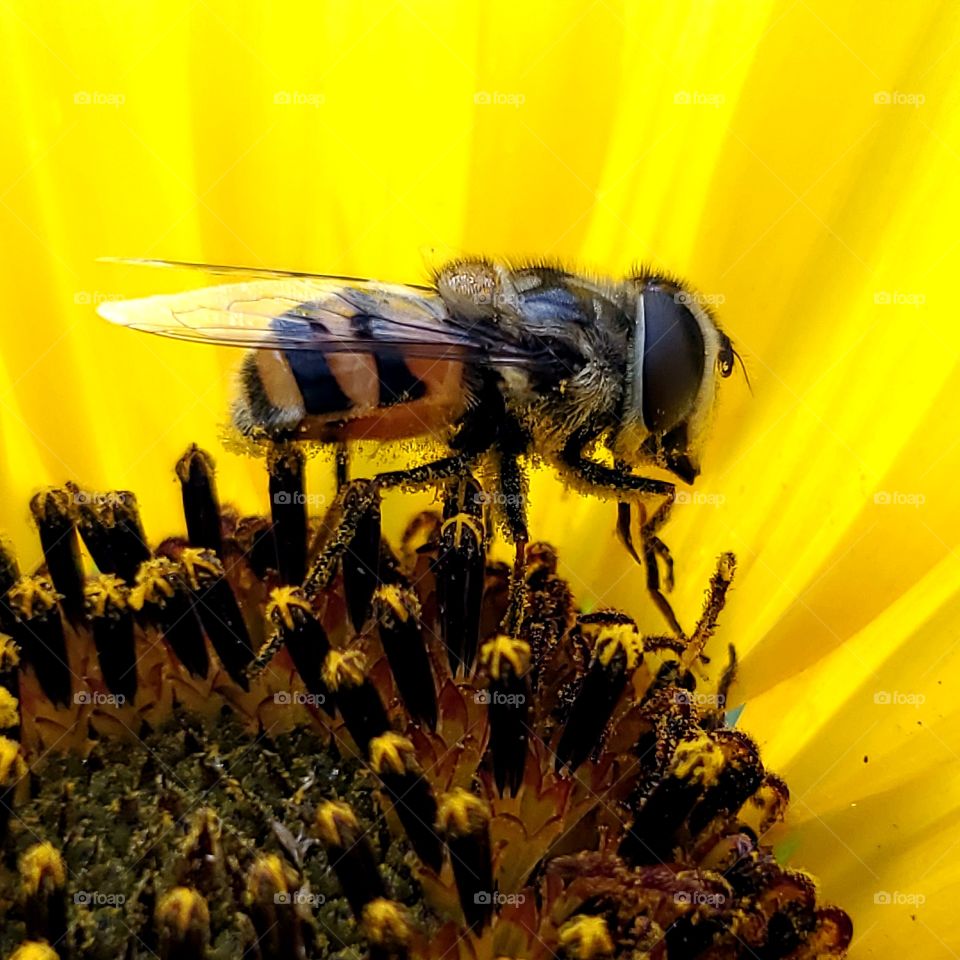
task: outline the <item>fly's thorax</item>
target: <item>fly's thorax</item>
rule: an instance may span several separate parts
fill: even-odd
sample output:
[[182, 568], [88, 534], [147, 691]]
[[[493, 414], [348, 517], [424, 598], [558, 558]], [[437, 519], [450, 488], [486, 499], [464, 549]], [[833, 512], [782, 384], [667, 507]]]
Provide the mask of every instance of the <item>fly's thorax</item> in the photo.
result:
[[434, 279], [438, 292], [452, 314], [461, 322], [471, 323], [479, 321], [488, 321], [495, 317], [512, 317], [516, 316], [517, 294], [511, 273], [507, 268], [490, 260], [478, 259], [463, 259], [447, 263], [435, 274]]
[[394, 439], [438, 433], [448, 428], [469, 402], [462, 362], [408, 357], [395, 347], [379, 347], [363, 352], [326, 352], [318, 350], [256, 350], [246, 356], [240, 372], [240, 396], [234, 408], [234, 423], [245, 435], [263, 432], [267, 435], [332, 441], [342, 439]]

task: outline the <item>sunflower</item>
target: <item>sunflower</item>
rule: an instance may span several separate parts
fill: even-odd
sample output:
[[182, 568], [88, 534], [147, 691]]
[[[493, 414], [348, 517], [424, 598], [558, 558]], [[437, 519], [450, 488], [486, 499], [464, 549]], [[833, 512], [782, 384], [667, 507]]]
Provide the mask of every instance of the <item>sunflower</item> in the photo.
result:
[[[685, 627], [695, 623], [719, 554], [731, 550], [739, 564], [703, 684], [720, 684], [726, 641], [736, 646], [738, 724], [791, 789], [788, 818], [764, 837], [785, 867], [801, 864], [818, 877], [822, 902], [842, 904], [857, 930], [850, 956], [951, 956], [957, 878], [952, 866], [959, 739], [953, 694], [958, 593], [955, 423], [960, 379], [950, 305], [960, 130], [956, 127], [958, 13], [947, 3], [871, 9], [815, 2], [650, 5], [640, 3], [255, 5], [243, 9], [206, 0], [136, 6], [8, 3], [4, 13], [7, 139], [0, 161], [0, 197], [10, 321], [0, 354], [0, 420], [5, 447], [3, 524], [27, 573], [42, 563], [30, 501], [40, 489], [133, 490], [149, 542], [185, 532], [171, 466], [192, 440], [216, 458], [219, 484], [244, 517], [266, 517], [264, 466], [221, 442], [235, 355], [149, 340], [98, 324], [92, 307], [101, 300], [155, 290], [172, 279], [128, 276], [93, 263], [101, 255], [167, 256], [419, 281], [425, 251], [556, 257], [612, 275], [643, 259], [687, 276], [713, 305], [743, 354], [753, 390], [735, 377], [724, 392], [699, 479], [665, 531], [678, 565], [673, 603]], [[640, 574], [614, 542], [611, 507], [565, 490], [544, 473], [531, 484], [531, 529], [552, 548], [580, 611], [622, 609], [651, 637], [664, 629], [637, 589]], [[398, 551], [411, 516], [430, 502], [397, 494], [384, 500], [386, 541]], [[167, 909], [189, 926], [204, 908], [175, 888]], [[248, 882], [283, 886], [286, 861], [268, 862]], [[310, 489], [333, 503], [332, 480], [311, 462]], [[602, 931], [583, 929], [575, 936], [603, 944]]]

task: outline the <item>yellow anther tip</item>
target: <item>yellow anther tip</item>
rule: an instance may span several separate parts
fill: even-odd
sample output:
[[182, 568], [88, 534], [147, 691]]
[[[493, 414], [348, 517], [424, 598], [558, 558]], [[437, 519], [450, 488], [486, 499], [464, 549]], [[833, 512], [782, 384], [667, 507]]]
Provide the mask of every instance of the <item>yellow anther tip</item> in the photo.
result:
[[55, 589], [50, 581], [40, 576], [33, 577], [23, 577], [8, 591], [8, 600], [15, 614], [22, 619], [29, 619], [36, 615], [45, 613], [55, 607], [60, 595]]
[[377, 898], [364, 905], [362, 913], [362, 925], [364, 933], [371, 942], [379, 946], [408, 944], [412, 936], [412, 929], [405, 911], [400, 904], [385, 898]]
[[250, 867], [247, 880], [247, 890], [252, 899], [270, 898], [276, 892], [286, 892], [289, 888], [289, 874], [285, 864], [277, 854], [263, 854], [258, 857]]
[[0, 786], [9, 786], [26, 774], [27, 767], [19, 744], [8, 738], [0, 736]]
[[281, 623], [291, 631], [294, 627], [293, 610], [299, 609], [309, 614], [313, 613], [309, 602], [301, 589], [294, 586], [279, 586], [272, 591], [266, 609], [266, 617], [272, 622], [279, 625]]
[[500, 635], [482, 645], [480, 652], [480, 662], [488, 671], [492, 678], [499, 679], [501, 675], [504, 662], [509, 663], [517, 676], [522, 676], [530, 666], [531, 651], [528, 643], [520, 639], [504, 635]]
[[4, 687], [0, 687], [0, 729], [15, 727], [19, 722], [19, 702], [17, 698]]
[[353, 687], [361, 685], [364, 681], [366, 664], [363, 654], [357, 650], [336, 651], [332, 649], [326, 656], [322, 670], [322, 677], [325, 683], [333, 692], [343, 687]]
[[587, 960], [612, 954], [614, 946], [604, 917], [581, 915], [570, 920], [559, 929], [559, 942], [567, 954], [578, 960]]
[[583, 629], [586, 636], [592, 640], [595, 654], [602, 666], [609, 666], [617, 654], [622, 651], [625, 657], [627, 671], [635, 669], [641, 661], [643, 649], [642, 640], [635, 623], [603, 623], [585, 625]]
[[315, 824], [316, 830], [322, 841], [329, 846], [341, 847], [348, 843], [350, 835], [359, 829], [359, 823], [350, 805], [341, 801], [327, 801], [318, 806], [315, 816]]
[[121, 610], [128, 605], [130, 591], [123, 579], [111, 574], [105, 574], [92, 579], [84, 586], [84, 592], [87, 608], [92, 616], [97, 618], [106, 616], [111, 608], [115, 610]]
[[699, 731], [696, 736], [679, 742], [672, 761], [672, 775], [679, 779], [692, 778], [699, 782], [707, 784], [714, 782], [723, 769], [726, 761], [722, 749], [703, 731]]
[[64, 886], [66, 881], [66, 868], [61, 854], [51, 843], [45, 841], [29, 847], [21, 856], [19, 862], [19, 871], [24, 891], [28, 895], [35, 895], [45, 886], [60, 888]]
[[59, 960], [59, 956], [55, 950], [47, 943], [43, 941], [25, 941], [17, 947], [10, 956], [10, 960]]
[[155, 918], [158, 925], [165, 928], [179, 939], [185, 938], [192, 926], [208, 927], [210, 919], [208, 906], [205, 898], [196, 890], [186, 887], [174, 887], [164, 893], [158, 901], [155, 912]]
[[391, 731], [371, 740], [369, 745], [370, 767], [375, 773], [380, 774], [386, 771], [401, 774], [407, 770], [407, 759], [414, 754], [414, 746], [412, 741], [398, 733]]
[[456, 788], [442, 796], [438, 807], [437, 824], [445, 832], [459, 836], [464, 836], [486, 827], [491, 817], [490, 807], [485, 801], [463, 788]]
[[406, 622], [416, 610], [409, 591], [405, 591], [397, 585], [391, 584], [380, 585], [376, 592], [375, 597], [380, 604], [388, 609], [390, 614], [401, 622]]

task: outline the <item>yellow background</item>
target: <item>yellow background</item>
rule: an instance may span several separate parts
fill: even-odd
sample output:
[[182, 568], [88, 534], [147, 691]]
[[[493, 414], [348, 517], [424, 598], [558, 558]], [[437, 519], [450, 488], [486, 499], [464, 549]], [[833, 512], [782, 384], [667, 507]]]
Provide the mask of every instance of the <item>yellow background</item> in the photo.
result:
[[[236, 353], [157, 340], [109, 327], [94, 315], [96, 301], [171, 288], [171, 276], [134, 274], [95, 263], [100, 255], [155, 256], [423, 280], [426, 259], [457, 253], [554, 256], [616, 274], [641, 259], [678, 271], [719, 302], [718, 313], [746, 359], [754, 395], [737, 374], [725, 385], [698, 492], [709, 496], [681, 507], [664, 535], [677, 557], [676, 607], [690, 624], [716, 554], [732, 548], [741, 566], [716, 649], [733, 640], [741, 655], [742, 724], [759, 738], [767, 762], [787, 777], [795, 799], [784, 840], [856, 920], [858, 957], [955, 957], [960, 727], [957, 716], [960, 620], [957, 278], [960, 146], [960, 12], [953, 3], [705, 2], [440, 3], [22, 2], [0, 10], [3, 136], [0, 167], [2, 521], [27, 566], [38, 559], [26, 503], [39, 486], [72, 479], [96, 489], [134, 489], [154, 538], [181, 528], [172, 463], [191, 440], [205, 446], [219, 461], [221, 495], [250, 510], [267, 507], [261, 465], [223, 450], [220, 440]], [[613, 513], [538, 476], [533, 488], [532, 529], [560, 546], [565, 571], [585, 602], [625, 605], [650, 629], [663, 629], [646, 605], [640, 575], [613, 538]], [[876, 903], [884, 892], [924, 898], [921, 906]], [[392, 499], [389, 529], [398, 530], [409, 508]], [[327, 490], [328, 467], [315, 464], [310, 485]]]

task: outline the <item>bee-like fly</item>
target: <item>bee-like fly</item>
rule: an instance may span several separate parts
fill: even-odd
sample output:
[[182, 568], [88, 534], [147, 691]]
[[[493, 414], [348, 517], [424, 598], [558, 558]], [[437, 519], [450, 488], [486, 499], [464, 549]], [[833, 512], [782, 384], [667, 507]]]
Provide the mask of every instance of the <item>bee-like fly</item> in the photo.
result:
[[[234, 275], [234, 281], [183, 293], [101, 304], [99, 313], [114, 323], [171, 337], [252, 348], [242, 363], [233, 420], [243, 434], [275, 440], [308, 440], [336, 443], [432, 436], [446, 443], [446, 455], [432, 462], [376, 476], [379, 486], [435, 483], [479, 468], [495, 489], [487, 493], [521, 556], [528, 538], [524, 506], [524, 461], [544, 461], [574, 488], [619, 501], [618, 531], [634, 558], [645, 562], [649, 592], [676, 632], [683, 633], [661, 590], [657, 559], [665, 561], [670, 586], [672, 560], [656, 532], [666, 518], [676, 494], [672, 481], [642, 475], [643, 468], [661, 467], [689, 485], [699, 474], [698, 454], [714, 403], [718, 378], [731, 375], [736, 352], [711, 315], [678, 280], [656, 272], [642, 272], [618, 281], [589, 277], [552, 265], [511, 266], [485, 259], [464, 259], [442, 266], [430, 286], [392, 285], [360, 279], [225, 267], [203, 267], [213, 273]], [[632, 543], [630, 507], [641, 505], [640, 556]]]

